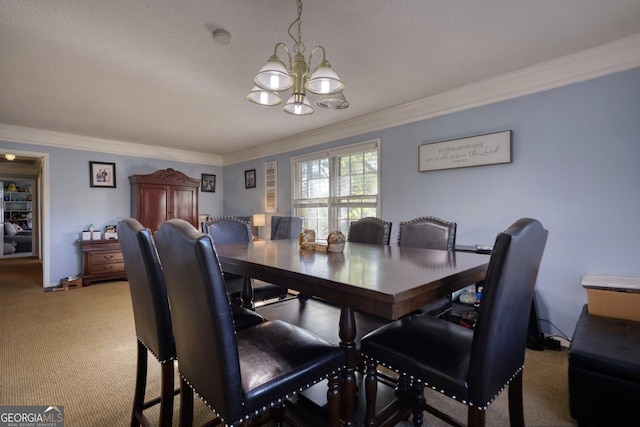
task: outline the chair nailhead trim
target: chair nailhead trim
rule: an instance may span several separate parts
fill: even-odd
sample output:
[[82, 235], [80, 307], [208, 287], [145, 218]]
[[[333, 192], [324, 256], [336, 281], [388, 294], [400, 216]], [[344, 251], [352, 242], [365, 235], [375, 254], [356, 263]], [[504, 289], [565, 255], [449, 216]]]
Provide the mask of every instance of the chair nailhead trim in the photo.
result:
[[159, 363], [163, 364], [170, 361], [175, 360], [178, 358], [174, 356], [164, 360], [162, 360], [156, 355], [154, 351], [150, 349], [150, 348], [141, 338], [137, 336], [138, 341], [157, 359]]
[[[464, 404], [484, 411], [488, 409], [488, 407], [498, 396], [524, 368], [524, 365], [521, 365], [491, 399], [482, 406], [474, 404], [473, 402], [469, 402], [454, 395], [448, 393], [444, 390], [439, 390], [434, 386], [423, 380], [422, 381], [425, 387], [428, 387], [435, 391], [439, 391], [441, 393], [446, 395], [451, 398]], [[386, 363], [373, 358], [365, 354], [361, 354], [362, 357], [367, 360], [373, 361], [378, 364], [399, 374], [408, 376], [412, 382], [416, 377], [403, 372]]]
[[180, 376], [189, 386], [194, 393], [214, 414], [218, 418], [220, 418], [221, 423], [226, 427], [234, 427], [246, 421], [263, 413], [276, 406], [280, 406], [284, 401], [289, 399], [299, 393], [322, 381], [332, 375], [338, 374], [347, 367], [345, 365], [338, 369], [326, 374], [310, 383], [300, 387], [296, 390], [290, 392], [258, 410], [256, 410], [251, 413], [247, 414], [242, 418], [228, 425], [222, 416], [198, 393], [187, 379], [180, 373]]

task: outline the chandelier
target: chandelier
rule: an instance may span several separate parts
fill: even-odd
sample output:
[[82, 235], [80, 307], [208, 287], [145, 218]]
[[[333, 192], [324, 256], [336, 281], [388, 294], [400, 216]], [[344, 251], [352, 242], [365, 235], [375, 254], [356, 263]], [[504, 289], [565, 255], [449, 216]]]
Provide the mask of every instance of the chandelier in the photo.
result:
[[[280, 42], [276, 44], [273, 55], [269, 58], [266, 64], [253, 79], [255, 86], [247, 95], [248, 100], [260, 105], [273, 106], [281, 104], [282, 99], [279, 93], [292, 89], [292, 93], [282, 109], [288, 113], [296, 115], [307, 115], [315, 112], [307, 96], [307, 91], [321, 97], [314, 103], [320, 107], [330, 109], [343, 109], [348, 108], [349, 104], [343, 95], [344, 85], [331, 66], [325, 55], [325, 50], [323, 46], [316, 46], [311, 52], [308, 63], [305, 59], [305, 47], [302, 41], [301, 25], [302, 1], [298, 0], [298, 18], [292, 22], [288, 30], [289, 35], [294, 41], [293, 50], [295, 54], [292, 62], [290, 50], [284, 43]], [[316, 67], [312, 67], [312, 57], [317, 51], [322, 51], [322, 58]], [[288, 66], [277, 55], [280, 46], [286, 52], [288, 59]], [[297, 38], [292, 34], [292, 30], [297, 23]]]

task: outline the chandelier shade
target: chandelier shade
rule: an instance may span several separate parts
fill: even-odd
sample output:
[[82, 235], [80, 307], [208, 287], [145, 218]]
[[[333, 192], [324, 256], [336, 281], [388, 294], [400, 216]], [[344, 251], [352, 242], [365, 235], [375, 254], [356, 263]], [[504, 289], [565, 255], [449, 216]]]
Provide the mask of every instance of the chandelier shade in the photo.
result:
[[[284, 43], [280, 42], [276, 44], [273, 54], [255, 76], [253, 81], [255, 85], [245, 98], [256, 104], [268, 106], [278, 105], [283, 101], [280, 92], [291, 90], [291, 95], [283, 107], [283, 111], [295, 115], [307, 115], [315, 112], [307, 96], [307, 91], [312, 94], [322, 96], [315, 104], [320, 107], [335, 110], [348, 108], [349, 104], [344, 97], [343, 92], [345, 86], [326, 58], [324, 46], [316, 46], [311, 52], [308, 61], [304, 57], [305, 47], [302, 41], [301, 25], [302, 1], [297, 0], [298, 8], [298, 17], [290, 24], [288, 32], [294, 43], [293, 47], [294, 61], [291, 60], [292, 53]], [[322, 50], [322, 58], [316, 67], [312, 67], [312, 57], [317, 50]], [[287, 54], [288, 64], [282, 61], [278, 55], [278, 47], [282, 47]], [[297, 24], [297, 38], [292, 34], [292, 30]]]
[[263, 89], [270, 91], [283, 91], [291, 88], [293, 84], [293, 80], [290, 75], [281, 59], [274, 53], [269, 59], [267, 63], [254, 78], [255, 85]]
[[349, 103], [345, 98], [343, 93], [341, 92], [334, 94], [326, 95], [322, 97], [317, 101], [316, 100], [316, 105], [323, 108], [337, 110], [341, 109], [345, 109], [349, 107]]
[[308, 115], [314, 112], [314, 110], [309, 101], [303, 94], [293, 94], [288, 100], [284, 106], [282, 111], [295, 115]]
[[282, 99], [277, 93], [273, 92], [254, 86], [252, 90], [246, 95], [248, 100], [257, 104], [267, 106], [271, 106], [278, 105], [282, 103]]
[[340, 92], [344, 89], [344, 85], [335, 72], [327, 60], [323, 59], [320, 63], [307, 82], [305, 86], [308, 91], [317, 94], [323, 95], [334, 94]]

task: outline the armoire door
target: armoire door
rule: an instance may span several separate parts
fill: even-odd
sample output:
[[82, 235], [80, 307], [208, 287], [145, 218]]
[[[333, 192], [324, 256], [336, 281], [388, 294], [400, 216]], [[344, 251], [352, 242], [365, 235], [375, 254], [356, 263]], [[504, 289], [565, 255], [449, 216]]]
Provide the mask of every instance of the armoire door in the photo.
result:
[[148, 184], [142, 184], [140, 190], [140, 199], [141, 207], [138, 214], [140, 223], [154, 231], [156, 231], [163, 222], [170, 218], [170, 211], [169, 206], [171, 194], [171, 187], [166, 185]]
[[168, 217], [170, 219], [177, 218], [182, 219], [196, 225], [197, 229], [197, 190], [192, 187], [170, 187], [171, 197], [171, 204]]

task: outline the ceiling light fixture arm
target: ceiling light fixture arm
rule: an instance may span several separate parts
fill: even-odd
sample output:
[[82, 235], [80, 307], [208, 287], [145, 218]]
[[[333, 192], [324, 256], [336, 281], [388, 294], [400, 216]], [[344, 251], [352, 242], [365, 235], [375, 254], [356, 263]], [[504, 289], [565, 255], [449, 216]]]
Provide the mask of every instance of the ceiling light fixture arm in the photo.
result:
[[311, 63], [314, 54], [317, 50], [321, 50], [322, 52], [322, 59], [319, 64], [318, 67], [322, 62], [326, 61], [326, 55], [325, 48], [321, 45], [314, 47], [309, 57], [308, 66], [309, 72], [312, 73], [316, 71], [317, 67], [313, 68]]
[[288, 68], [290, 69], [292, 62], [292, 60], [290, 52], [286, 44], [285, 44], [281, 42], [277, 43], [274, 49], [274, 56], [277, 57], [277, 51], [278, 47], [281, 47], [286, 51], [288, 59]]

